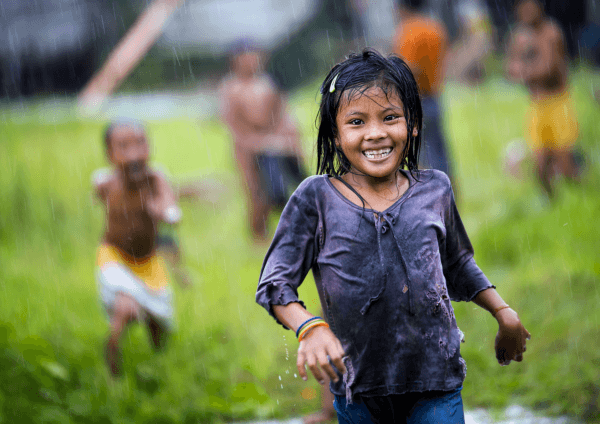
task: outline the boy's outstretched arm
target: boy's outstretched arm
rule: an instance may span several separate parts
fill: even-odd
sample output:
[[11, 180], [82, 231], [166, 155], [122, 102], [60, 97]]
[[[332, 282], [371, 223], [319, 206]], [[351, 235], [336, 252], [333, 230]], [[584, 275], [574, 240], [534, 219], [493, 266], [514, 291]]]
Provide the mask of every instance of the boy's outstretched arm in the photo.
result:
[[93, 189], [93, 193], [97, 199], [101, 201], [102, 203], [106, 203], [106, 199], [108, 191], [108, 187], [110, 182], [114, 176], [114, 171], [109, 168], [101, 168], [94, 171], [91, 177]]
[[524, 327], [519, 318], [517, 313], [507, 305], [493, 287], [480, 292], [473, 300], [474, 303], [490, 312], [498, 320], [499, 328], [495, 341], [496, 358], [501, 365], [508, 365], [513, 360], [520, 362], [523, 360], [523, 354], [526, 350], [526, 340], [530, 339], [531, 335]]
[[174, 193], [165, 176], [160, 172], [154, 170], [154, 188], [155, 196], [148, 201], [148, 207], [153, 218], [170, 224], [177, 224], [181, 218], [181, 211], [177, 203]]
[[[323, 326], [319, 326], [310, 330], [300, 343], [298, 350], [297, 365], [299, 373], [303, 380], [307, 380], [305, 365], [306, 363], [314, 376], [320, 384], [324, 384], [323, 376], [320, 368], [328, 374], [332, 381], [337, 382], [339, 378], [337, 374], [329, 362], [328, 356], [335, 366], [342, 374], [346, 374], [346, 369], [342, 359], [345, 355], [344, 351], [340, 342], [330, 329]], [[273, 311], [278, 320], [288, 328], [295, 332], [302, 323], [314, 316], [304, 309], [298, 302], [293, 302], [286, 305], [273, 305]]]

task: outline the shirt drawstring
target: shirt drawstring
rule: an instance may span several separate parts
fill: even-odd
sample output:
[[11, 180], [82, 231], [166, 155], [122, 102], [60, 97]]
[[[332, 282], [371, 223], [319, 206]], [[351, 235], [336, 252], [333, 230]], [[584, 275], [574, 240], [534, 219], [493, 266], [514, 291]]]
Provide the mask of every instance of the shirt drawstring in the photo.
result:
[[366, 304], [362, 307], [360, 311], [362, 315], [365, 315], [368, 311], [371, 305], [379, 299], [385, 290], [387, 284], [388, 274], [386, 266], [385, 268], [384, 254], [381, 239], [381, 235], [386, 233], [389, 228], [396, 244], [399, 252], [403, 267], [404, 267], [407, 281], [409, 308], [409, 313], [414, 316], [413, 298], [410, 278], [404, 257], [403, 257], [401, 245], [398, 240], [393, 229], [395, 218], [391, 213], [375, 213], [375, 226], [377, 234], [378, 252], [380, 260], [380, 264], [384, 272], [381, 288], [377, 294], [369, 299]]
[[390, 228], [393, 237], [399, 252], [400, 257], [405, 271], [408, 296], [409, 306], [409, 314], [414, 315], [413, 295], [413, 291], [411, 280], [405, 260], [403, 254], [403, 250], [399, 241], [393, 229], [393, 226], [395, 222], [395, 218], [391, 213], [386, 213], [383, 215]]
[[377, 234], [378, 251], [380, 262], [381, 267], [384, 272], [383, 275], [383, 279], [381, 287], [378, 293], [374, 296], [369, 299], [366, 304], [362, 307], [360, 311], [362, 315], [365, 315], [372, 304], [379, 299], [382, 294], [385, 290], [387, 282], [387, 270], [385, 266], [383, 251], [381, 244], [381, 234], [385, 233], [387, 229], [380, 219], [380, 215], [376, 213], [375, 216], [375, 226]]

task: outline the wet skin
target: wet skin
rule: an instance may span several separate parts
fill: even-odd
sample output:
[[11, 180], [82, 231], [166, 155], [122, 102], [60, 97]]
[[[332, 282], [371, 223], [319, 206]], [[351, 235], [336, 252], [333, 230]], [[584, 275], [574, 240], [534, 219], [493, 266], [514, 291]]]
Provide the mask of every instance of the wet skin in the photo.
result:
[[[408, 137], [407, 123], [401, 99], [395, 94], [386, 95], [380, 87], [372, 87], [363, 93], [344, 100], [337, 115], [336, 122], [339, 134], [336, 142], [350, 162], [352, 167], [351, 172], [343, 176], [344, 180], [359, 192], [373, 210], [382, 211], [394, 204], [408, 188], [408, 181], [398, 170], [403, 159]], [[342, 183], [332, 179], [333, 184], [348, 198], [358, 205], [362, 205], [362, 201]], [[412, 133], [416, 136], [418, 130], [414, 129]]]
[[[519, 3], [516, 9], [516, 15], [518, 19], [518, 25], [508, 49], [507, 69], [509, 78], [515, 81], [524, 83], [528, 89], [532, 99], [544, 99], [564, 92], [567, 86], [567, 64], [563, 33], [559, 26], [544, 15], [543, 6], [536, 0], [526, 0]], [[553, 197], [554, 189], [554, 178], [555, 170], [570, 179], [577, 179], [577, 166], [574, 162], [571, 149], [555, 149], [545, 148], [535, 152], [536, 172], [544, 190], [549, 197]]]
[[249, 51], [232, 57], [232, 76], [225, 79], [221, 87], [222, 116], [233, 136], [235, 158], [242, 177], [248, 201], [248, 216], [253, 235], [258, 240], [267, 240], [266, 221], [272, 207], [260, 182], [256, 159], [256, 153], [267, 151], [299, 156], [301, 152], [299, 136], [286, 111], [285, 101], [282, 95], [273, 84], [271, 80], [262, 70], [261, 63], [265, 58], [259, 51]]
[[[124, 125], [113, 130], [107, 147], [107, 155], [116, 172], [105, 181], [96, 186], [96, 193], [106, 206], [107, 225], [103, 239], [106, 243], [115, 246], [132, 257], [142, 259], [154, 254], [157, 225], [160, 220], [165, 220], [165, 214], [168, 208], [176, 205], [175, 198], [164, 176], [148, 167], [149, 147], [144, 133], [140, 129], [130, 126]], [[121, 364], [122, 360], [119, 344], [120, 337], [128, 324], [140, 320], [141, 308], [137, 301], [121, 292], [117, 297], [111, 315], [111, 331], [107, 342], [105, 354], [110, 371], [115, 376], [120, 375], [122, 371]], [[145, 323], [149, 330], [153, 346], [157, 349], [163, 347], [165, 331], [153, 317], [148, 317]]]
[[149, 147], [144, 133], [138, 129], [127, 126], [114, 129], [107, 150], [107, 154], [116, 171], [113, 177], [97, 187], [97, 194], [106, 206], [107, 222], [104, 241], [119, 248], [124, 252], [136, 258], [146, 258], [154, 252], [157, 225], [168, 207], [175, 204], [174, 196], [164, 177], [147, 166], [149, 155]]
[[567, 63], [565, 57], [564, 39], [561, 29], [550, 19], [545, 16], [541, 5], [537, 1], [531, 0], [520, 2], [516, 9], [516, 15], [518, 19], [518, 24], [509, 47], [509, 66], [520, 70], [521, 76], [533, 97], [549, 95], [563, 91], [567, 83]]

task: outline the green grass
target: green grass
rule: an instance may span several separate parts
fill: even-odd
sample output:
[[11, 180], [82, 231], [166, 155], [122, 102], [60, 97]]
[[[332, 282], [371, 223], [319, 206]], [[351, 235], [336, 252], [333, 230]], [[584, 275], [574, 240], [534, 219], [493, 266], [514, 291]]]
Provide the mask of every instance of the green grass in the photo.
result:
[[[108, 326], [98, 299], [94, 274], [95, 252], [103, 225], [103, 212], [91, 197], [90, 173], [106, 164], [100, 136], [104, 124], [86, 120], [44, 125], [33, 117], [22, 123], [6, 121], [0, 124], [0, 406], [0, 422], [216, 422], [250, 418], [295, 416], [319, 408], [319, 396], [306, 401], [300, 394], [305, 387], [318, 388], [314, 380], [305, 383], [295, 376], [295, 337], [276, 325], [254, 302], [254, 293], [265, 247], [255, 247], [248, 238], [244, 200], [238, 185], [229, 184], [216, 205], [204, 201], [182, 203], [185, 219], [179, 231], [186, 264], [196, 284], [185, 290], [175, 286], [177, 329], [164, 352], [153, 354], [144, 329], [133, 326], [124, 339], [125, 377], [115, 382], [108, 376], [102, 354]], [[496, 329], [493, 318], [473, 304], [456, 304], [457, 320], [467, 339], [461, 350], [469, 367], [463, 393], [467, 407], [501, 407], [516, 402], [549, 414], [569, 414], [593, 422], [600, 413], [599, 291], [600, 199], [599, 108], [590, 95], [599, 79], [583, 68], [572, 75], [581, 126], [581, 144], [589, 163], [581, 185], [562, 183], [556, 201], [547, 204], [531, 176], [520, 182], [502, 171], [502, 154], [507, 142], [523, 134], [523, 116], [528, 104], [524, 91], [494, 79], [475, 89], [448, 85], [444, 98], [447, 131], [456, 163], [462, 216], [476, 250], [476, 259], [506, 300], [517, 310], [533, 336], [523, 363], [500, 368], [495, 361], [492, 347]], [[237, 181], [227, 133], [218, 121], [167, 120], [148, 123], [154, 161], [166, 167], [176, 181], [208, 176]], [[306, 89], [292, 96], [294, 111], [303, 128], [307, 154], [312, 157], [317, 92]], [[309, 277], [300, 292], [312, 311], [318, 311], [316, 291]]]

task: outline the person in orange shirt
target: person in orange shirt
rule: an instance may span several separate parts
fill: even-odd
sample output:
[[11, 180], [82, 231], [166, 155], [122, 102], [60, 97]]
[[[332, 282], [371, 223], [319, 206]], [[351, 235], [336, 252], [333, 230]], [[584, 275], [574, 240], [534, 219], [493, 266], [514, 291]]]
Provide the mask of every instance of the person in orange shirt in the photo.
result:
[[442, 130], [441, 115], [441, 109], [439, 101], [440, 90], [444, 75], [444, 62], [448, 45], [448, 35], [442, 23], [421, 12], [425, 2], [421, 0], [402, 0], [399, 10], [401, 22], [394, 37], [393, 52], [406, 61], [415, 76], [420, 92], [423, 111], [423, 122], [424, 148], [420, 157], [420, 161], [424, 167], [440, 170], [446, 173], [454, 184], [446, 143]]

